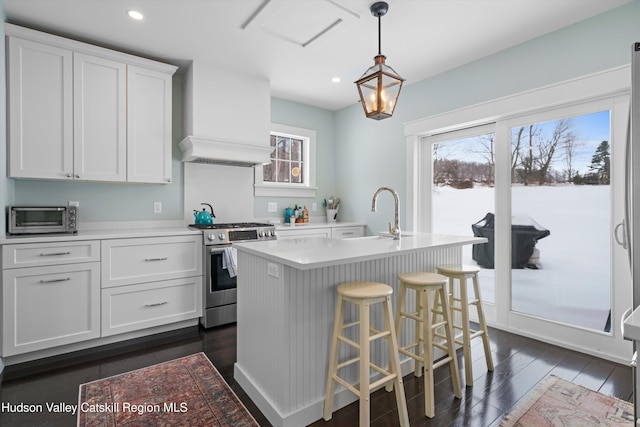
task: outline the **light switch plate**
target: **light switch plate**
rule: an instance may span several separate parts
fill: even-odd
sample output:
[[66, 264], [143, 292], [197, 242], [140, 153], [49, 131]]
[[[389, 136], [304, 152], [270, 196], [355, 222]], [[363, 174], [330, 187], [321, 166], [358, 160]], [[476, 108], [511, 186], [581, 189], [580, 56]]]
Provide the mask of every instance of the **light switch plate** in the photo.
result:
[[157, 214], [162, 212], [162, 203], [160, 202], [154, 202], [154, 213], [156, 213]]
[[268, 212], [277, 212], [277, 202], [269, 202], [268, 205]]

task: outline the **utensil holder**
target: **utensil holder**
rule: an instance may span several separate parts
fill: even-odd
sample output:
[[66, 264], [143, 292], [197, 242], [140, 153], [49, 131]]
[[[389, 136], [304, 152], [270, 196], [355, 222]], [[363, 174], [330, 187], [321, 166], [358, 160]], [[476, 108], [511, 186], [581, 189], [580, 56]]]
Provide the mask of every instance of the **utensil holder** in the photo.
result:
[[326, 212], [327, 217], [327, 221], [328, 223], [332, 223], [336, 222], [338, 210], [336, 209], [327, 209]]

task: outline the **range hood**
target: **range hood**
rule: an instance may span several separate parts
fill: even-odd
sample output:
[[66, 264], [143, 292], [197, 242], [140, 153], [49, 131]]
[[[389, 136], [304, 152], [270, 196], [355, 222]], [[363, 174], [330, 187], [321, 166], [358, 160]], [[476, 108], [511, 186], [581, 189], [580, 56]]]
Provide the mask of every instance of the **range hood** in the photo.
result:
[[203, 137], [187, 136], [178, 144], [183, 153], [182, 161], [233, 166], [250, 167], [257, 167], [271, 162], [270, 156], [275, 147], [267, 146], [261, 146], [239, 142], [224, 141]]
[[182, 154], [182, 161], [235, 166], [252, 167], [260, 166], [271, 162], [270, 156], [274, 149], [270, 144], [270, 85], [269, 81], [240, 73], [215, 65], [194, 61], [185, 73], [184, 84], [184, 122], [185, 136], [179, 144]]

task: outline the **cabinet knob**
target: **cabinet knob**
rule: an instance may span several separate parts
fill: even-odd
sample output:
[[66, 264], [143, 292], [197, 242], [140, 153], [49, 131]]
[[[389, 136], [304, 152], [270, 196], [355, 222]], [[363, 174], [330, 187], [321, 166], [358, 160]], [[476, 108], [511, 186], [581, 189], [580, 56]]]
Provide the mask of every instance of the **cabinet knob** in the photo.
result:
[[67, 173], [66, 176], [66, 177], [71, 178], [72, 176], [72, 174], [71, 173]]
[[78, 179], [81, 177], [79, 175], [75, 175], [75, 178]]

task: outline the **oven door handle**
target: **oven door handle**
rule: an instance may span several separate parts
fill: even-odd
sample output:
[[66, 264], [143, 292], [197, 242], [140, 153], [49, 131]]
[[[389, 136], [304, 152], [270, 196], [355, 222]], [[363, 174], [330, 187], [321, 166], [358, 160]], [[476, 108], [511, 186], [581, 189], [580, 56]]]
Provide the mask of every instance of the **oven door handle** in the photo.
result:
[[212, 254], [218, 254], [223, 253], [225, 248], [231, 247], [231, 245], [225, 245], [221, 247], [220, 246], [213, 248], [209, 249], [209, 253]]

